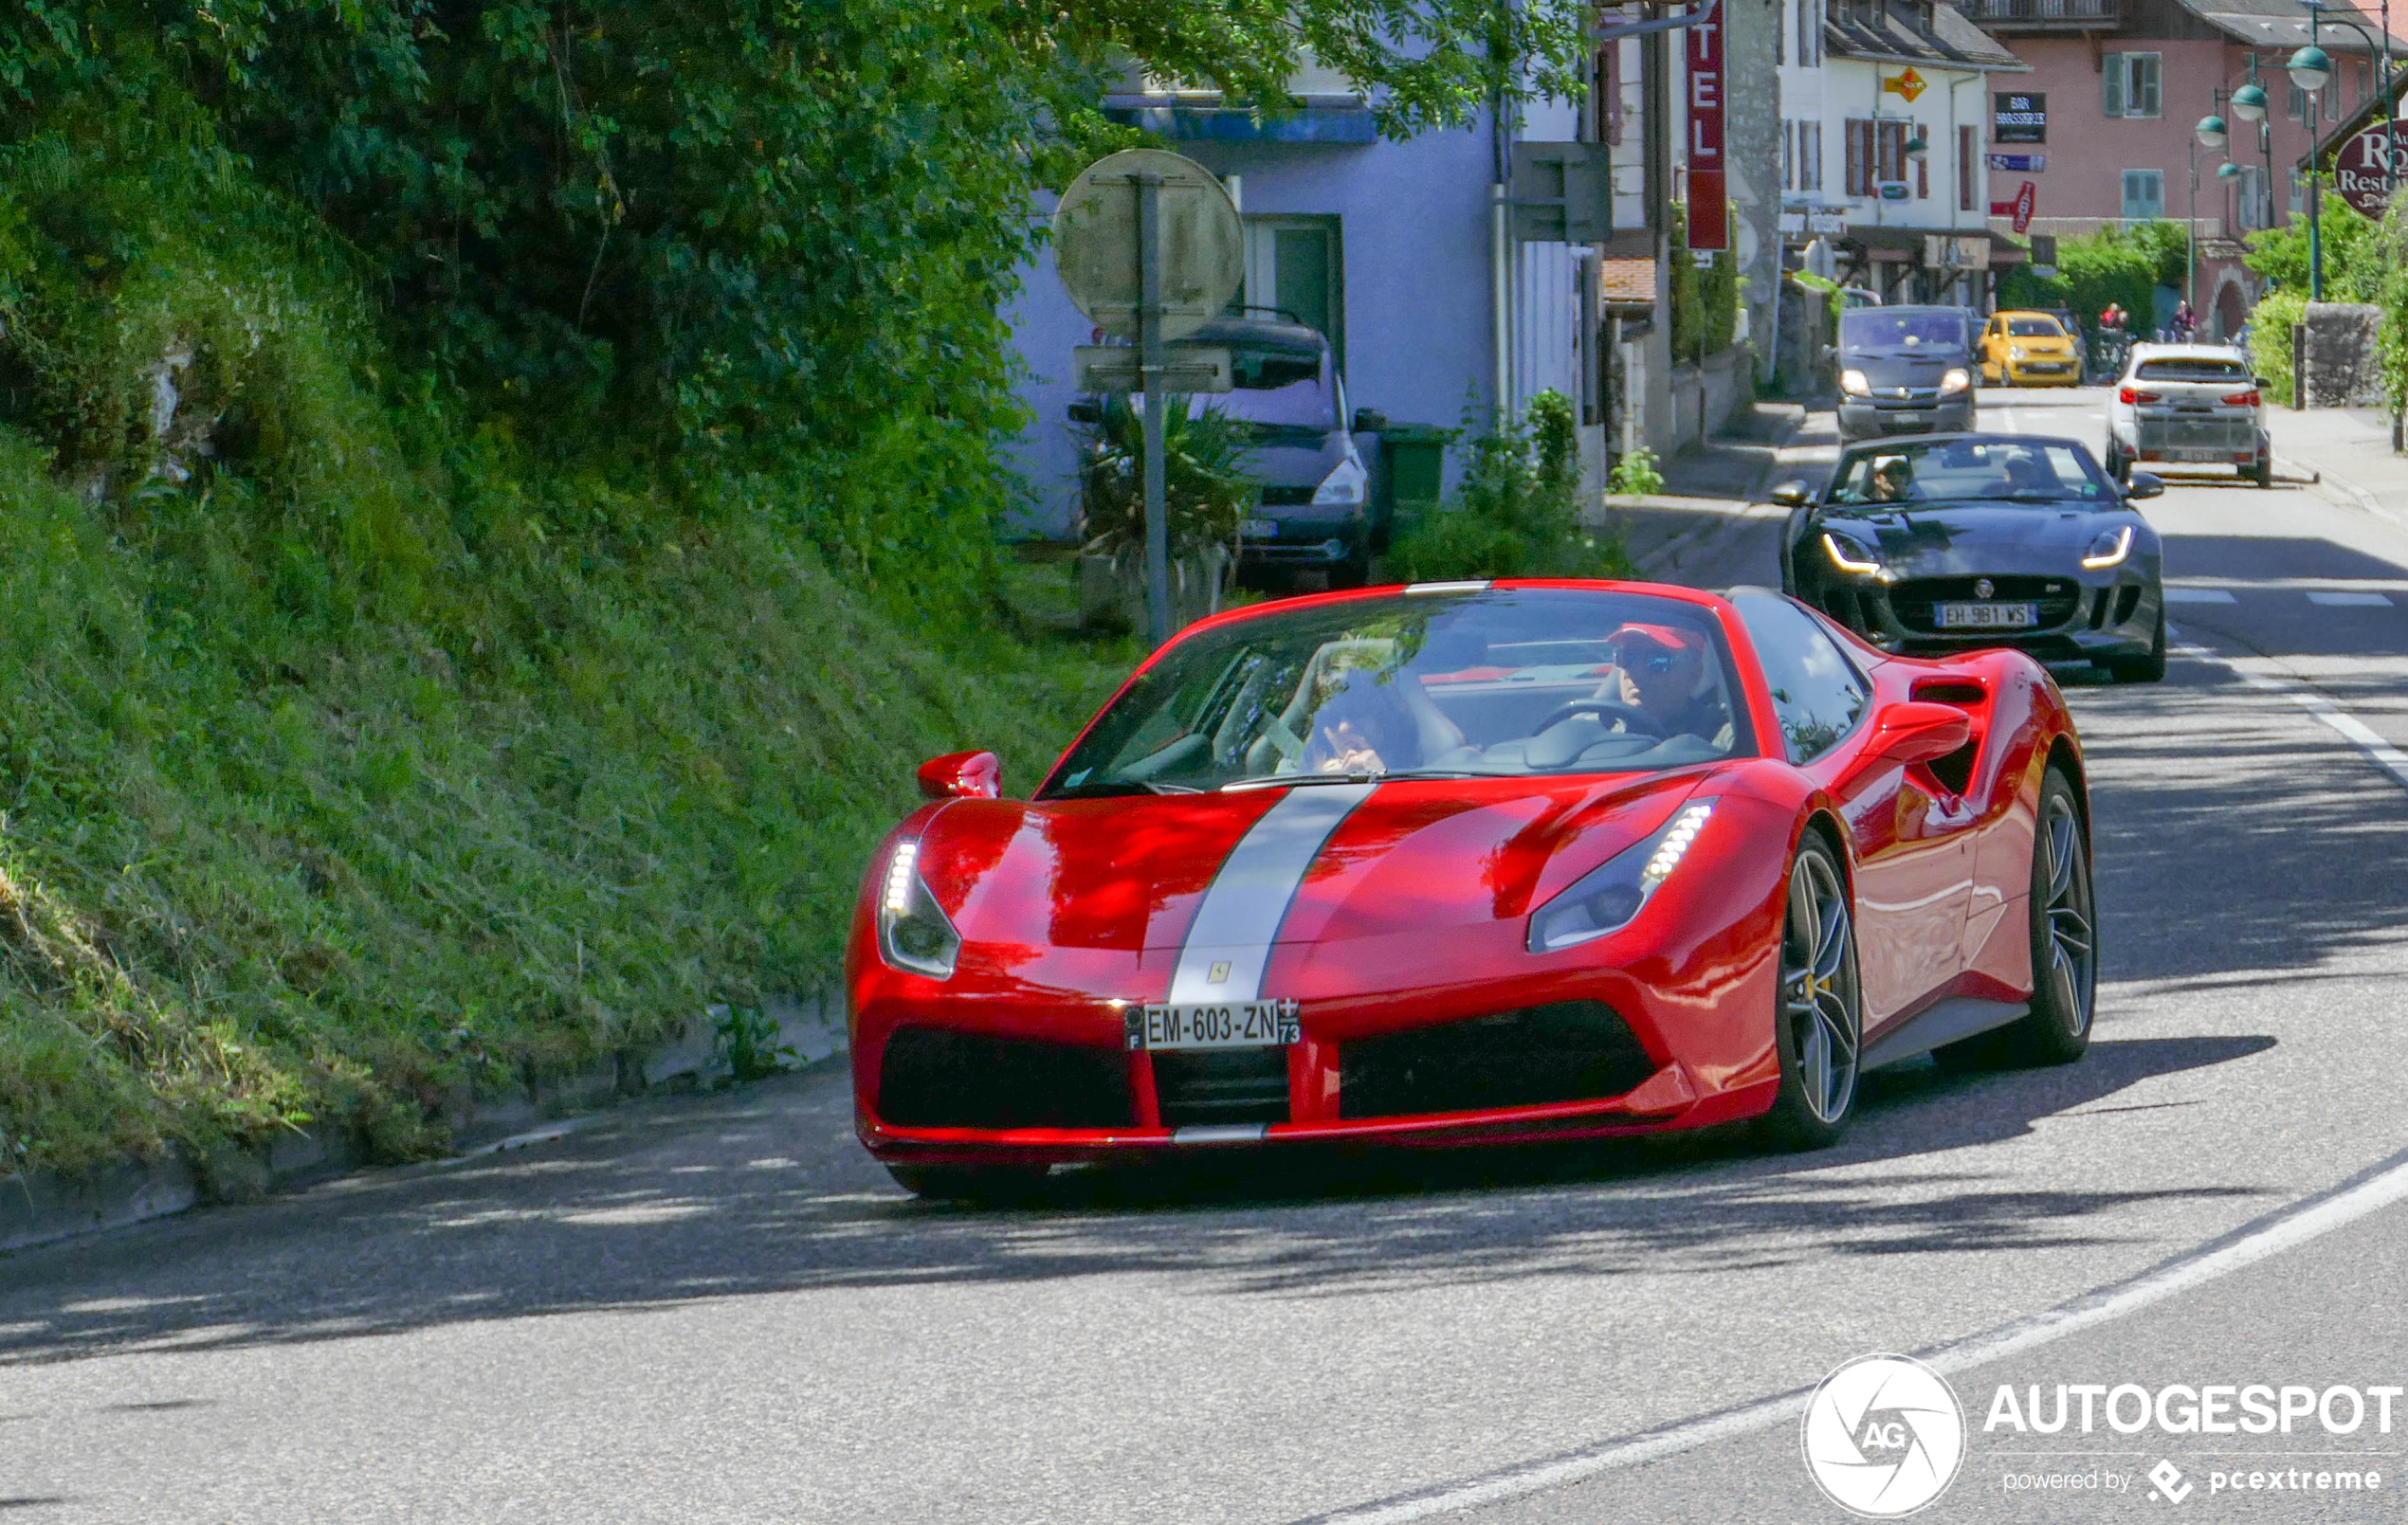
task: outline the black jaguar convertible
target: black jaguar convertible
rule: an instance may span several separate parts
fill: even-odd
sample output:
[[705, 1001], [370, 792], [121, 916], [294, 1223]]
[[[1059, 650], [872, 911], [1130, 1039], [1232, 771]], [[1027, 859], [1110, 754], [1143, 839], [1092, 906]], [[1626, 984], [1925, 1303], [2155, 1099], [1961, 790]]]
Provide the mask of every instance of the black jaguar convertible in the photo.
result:
[[2107, 477], [2086, 446], [2072, 440], [2022, 435], [1958, 434], [1864, 445], [1846, 450], [1819, 498], [1800, 482], [1784, 483], [1772, 498], [1791, 509], [1782, 546], [1783, 587], [1888, 650], [1932, 655], [1974, 646], [2015, 645], [2049, 663], [2087, 662], [2121, 681], [2151, 681], [2162, 678], [2167, 658], [2160, 538], [2131, 502], [2162, 492], [2161, 480], [2139, 471], [2123, 486]]

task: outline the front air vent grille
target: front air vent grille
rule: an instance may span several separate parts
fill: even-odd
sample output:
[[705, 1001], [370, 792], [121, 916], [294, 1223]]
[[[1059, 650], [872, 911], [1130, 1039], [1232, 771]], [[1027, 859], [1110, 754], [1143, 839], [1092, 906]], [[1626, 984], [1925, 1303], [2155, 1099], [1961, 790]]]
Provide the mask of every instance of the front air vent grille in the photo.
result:
[[1120, 1048], [1101, 1048], [924, 1027], [903, 1027], [890, 1036], [884, 1050], [875, 1112], [882, 1120], [897, 1126], [993, 1129], [1129, 1127], [1135, 1122], [1125, 1053]]
[[1574, 1000], [1341, 1044], [1341, 1117], [1356, 1118], [1468, 1111], [1617, 1097], [1636, 1088], [1658, 1067], [1617, 1014], [1602, 1002]]
[[1287, 1122], [1290, 1117], [1287, 1047], [1281, 1046], [1161, 1052], [1153, 1056], [1156, 1090], [1162, 1124], [1173, 1128], [1219, 1124]]

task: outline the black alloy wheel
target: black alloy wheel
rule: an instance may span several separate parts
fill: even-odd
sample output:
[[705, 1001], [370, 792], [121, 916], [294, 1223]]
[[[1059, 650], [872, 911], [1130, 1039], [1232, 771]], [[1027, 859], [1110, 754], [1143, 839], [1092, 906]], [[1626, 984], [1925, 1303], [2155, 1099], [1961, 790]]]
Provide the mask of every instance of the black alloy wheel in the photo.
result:
[[1851, 902], [1839, 866], [1824, 839], [1811, 832], [1801, 841], [1792, 866], [1780, 950], [1775, 1029], [1780, 1077], [1775, 1104], [1760, 1121], [1760, 1134], [1771, 1147], [1785, 1150], [1817, 1150], [1837, 1142], [1854, 1114], [1862, 1031], [1862, 1003]]
[[2156, 682], [2164, 680], [2167, 668], [2167, 635], [2164, 616], [2162, 608], [2156, 619], [2151, 648], [2144, 657], [2110, 660], [2107, 664], [2107, 672], [2113, 681], [2119, 683]]
[[2087, 1052], [2094, 1015], [2098, 961], [2097, 921], [2087, 828], [2072, 784], [2053, 764], [2043, 776], [2031, 869], [2030, 931], [2034, 988], [2027, 1015], [2012, 1026], [1940, 1048], [1933, 1057], [1946, 1068], [1963, 1070], [2018, 1064], [2057, 1064], [2074, 1062]]

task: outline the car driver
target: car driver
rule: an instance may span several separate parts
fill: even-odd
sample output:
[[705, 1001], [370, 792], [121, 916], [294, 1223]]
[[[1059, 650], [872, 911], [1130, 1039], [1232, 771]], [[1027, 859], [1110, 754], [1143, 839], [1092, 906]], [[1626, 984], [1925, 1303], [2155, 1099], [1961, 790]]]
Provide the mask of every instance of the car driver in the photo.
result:
[[1615, 653], [1614, 669], [1593, 696], [1629, 706], [1655, 723], [1663, 736], [1694, 735], [1722, 750], [1733, 744], [1733, 723], [1707, 663], [1708, 645], [1704, 634], [1669, 626], [1631, 624], [1620, 627], [1610, 640]]
[[1870, 482], [1870, 499], [1879, 502], [1906, 501], [1913, 493], [1912, 469], [1908, 461], [1902, 455], [1884, 459], [1873, 467]]

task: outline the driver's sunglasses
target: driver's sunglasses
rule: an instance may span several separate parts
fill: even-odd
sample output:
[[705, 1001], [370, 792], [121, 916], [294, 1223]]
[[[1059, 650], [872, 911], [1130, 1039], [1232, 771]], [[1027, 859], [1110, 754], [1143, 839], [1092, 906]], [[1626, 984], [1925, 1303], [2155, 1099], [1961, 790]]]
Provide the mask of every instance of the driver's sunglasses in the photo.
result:
[[1633, 662], [1625, 662], [1625, 667], [1634, 666], [1639, 671], [1658, 675], [1669, 673], [1678, 660], [1675, 654], [1658, 652], [1642, 657]]

